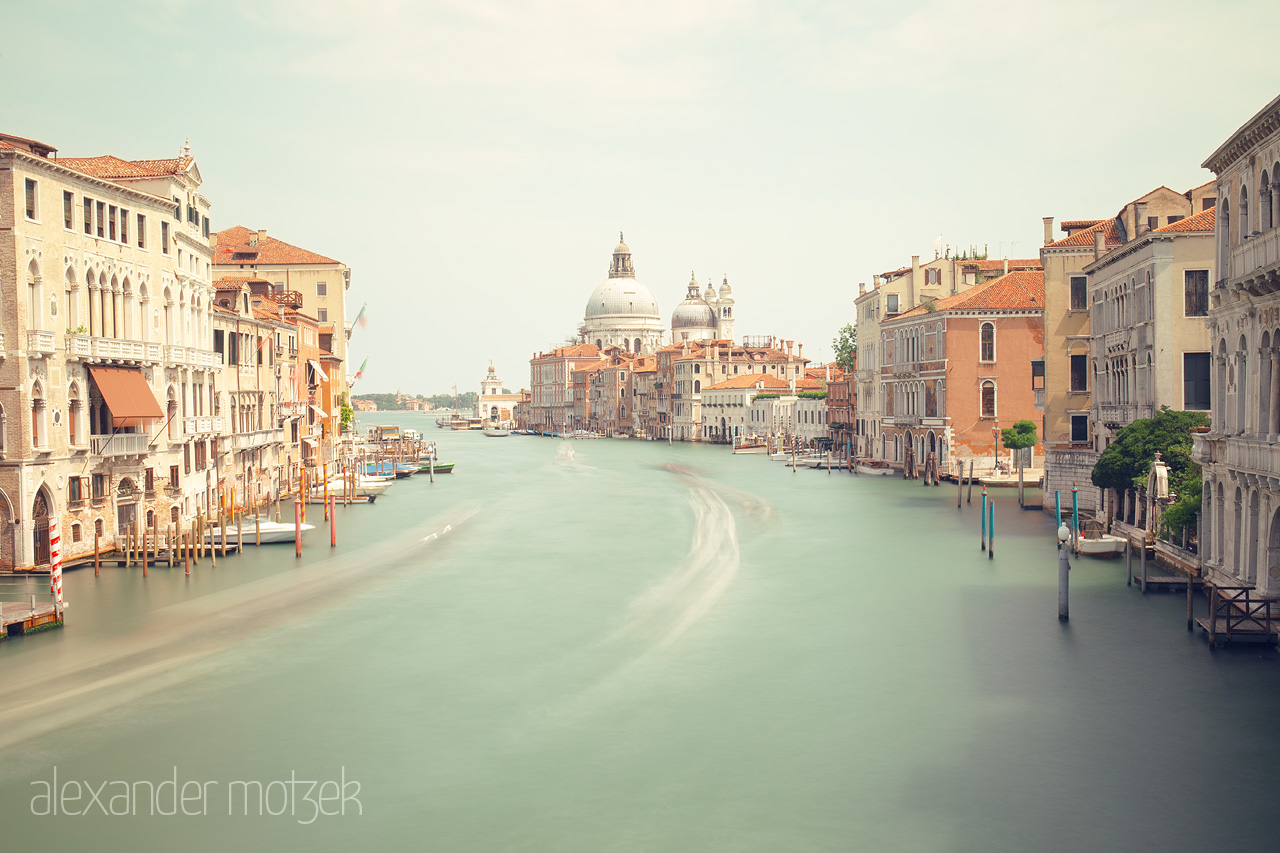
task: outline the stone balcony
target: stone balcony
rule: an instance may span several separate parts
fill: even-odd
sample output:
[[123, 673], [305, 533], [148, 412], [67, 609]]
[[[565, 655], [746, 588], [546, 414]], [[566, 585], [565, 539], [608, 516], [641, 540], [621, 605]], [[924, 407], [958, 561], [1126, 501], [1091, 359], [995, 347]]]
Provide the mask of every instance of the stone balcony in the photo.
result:
[[238, 450], [244, 450], [276, 444], [282, 444], [284, 440], [284, 431], [280, 429], [269, 429], [235, 434], [234, 439], [234, 447]]
[[897, 427], [918, 427], [921, 423], [921, 416], [917, 415], [894, 415], [892, 418], [893, 425]]
[[278, 407], [278, 417], [285, 418], [299, 416], [305, 416], [308, 406], [304, 403], [290, 402], [292, 403], [281, 403]]
[[145, 433], [117, 433], [113, 435], [90, 435], [90, 448], [92, 453], [99, 456], [109, 457], [135, 455], [145, 455], [150, 452], [151, 436]]
[[1280, 228], [1271, 228], [1267, 232], [1248, 239], [1233, 248], [1230, 255], [1230, 275], [1232, 279], [1246, 278], [1258, 270], [1276, 265], [1280, 258]]
[[80, 334], [67, 335], [66, 350], [67, 358], [73, 360], [100, 361], [120, 361], [147, 364], [167, 364], [206, 368], [220, 368], [224, 360], [221, 354], [192, 347], [164, 345], [160, 343]]
[[198, 417], [187, 417], [183, 419], [183, 432], [184, 436], [212, 435], [221, 433], [223, 426], [223, 421], [221, 417], [202, 416]]
[[28, 330], [27, 335], [27, 350], [29, 354], [38, 355], [52, 355], [55, 351], [55, 338], [53, 332], [38, 330]]

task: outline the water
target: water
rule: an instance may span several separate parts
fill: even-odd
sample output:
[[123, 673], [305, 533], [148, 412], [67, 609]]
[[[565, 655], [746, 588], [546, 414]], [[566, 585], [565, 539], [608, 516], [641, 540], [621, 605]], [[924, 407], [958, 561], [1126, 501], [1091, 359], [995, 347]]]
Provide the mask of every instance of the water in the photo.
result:
[[[1277, 794], [1277, 660], [1252, 648], [1213, 652], [1184, 628], [1185, 600], [1126, 589], [1123, 562], [1078, 561], [1072, 575], [1072, 622], [1056, 622], [1056, 562], [1048, 518], [1015, 510], [1011, 491], [1000, 493], [995, 561], [979, 551], [976, 507], [956, 512], [954, 488], [803, 470], [717, 448], [619, 441], [574, 442], [436, 431], [428, 414], [404, 413], [371, 420], [428, 429], [458, 473], [397, 483], [377, 504], [339, 510], [339, 548], [329, 549], [325, 530], [310, 532], [302, 561], [283, 545], [183, 571], [74, 570], [64, 580], [71, 607], [65, 630], [0, 644], [0, 838], [6, 846], [112, 850], [425, 849], [446, 851], [1199, 850], [1264, 844]], [[32, 816], [31, 801], [56, 764], [60, 781], [167, 780], [211, 782], [203, 815], [139, 816]], [[304, 800], [292, 815], [227, 814], [229, 782], [286, 779], [358, 780], [361, 811], [300, 824], [311, 812]]]

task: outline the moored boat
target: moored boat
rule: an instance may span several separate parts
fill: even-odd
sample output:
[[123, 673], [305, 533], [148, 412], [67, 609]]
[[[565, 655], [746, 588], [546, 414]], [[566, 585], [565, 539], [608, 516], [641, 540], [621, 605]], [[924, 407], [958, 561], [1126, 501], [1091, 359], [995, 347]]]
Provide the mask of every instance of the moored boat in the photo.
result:
[[[239, 537], [245, 542], [259, 542], [266, 544], [291, 543], [295, 541], [296, 530], [294, 524], [258, 519], [243, 520], [239, 525], [226, 525], [226, 539], [229, 543], [234, 541]], [[222, 541], [222, 527], [212, 527], [205, 538], [206, 544], [216, 544]], [[300, 530], [304, 533], [315, 528], [315, 525], [303, 523]]]
[[855, 463], [855, 473], [876, 476], [888, 476], [894, 472], [894, 469], [885, 463], [874, 462], [865, 460]]
[[511, 434], [510, 430], [498, 427], [486, 427], [483, 431], [483, 435], [491, 437], [505, 437]]

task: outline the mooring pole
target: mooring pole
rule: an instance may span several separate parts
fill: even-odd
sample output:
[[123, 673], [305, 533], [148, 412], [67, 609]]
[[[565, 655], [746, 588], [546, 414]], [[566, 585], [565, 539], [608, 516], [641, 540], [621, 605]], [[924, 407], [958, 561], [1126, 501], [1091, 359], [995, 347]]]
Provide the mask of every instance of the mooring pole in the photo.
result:
[[988, 534], [988, 555], [989, 559], [993, 559], [994, 555], [994, 497], [993, 495], [988, 504], [989, 513]]
[[1070, 561], [1067, 546], [1067, 539], [1070, 533], [1065, 529], [1065, 525], [1060, 522], [1058, 533], [1059, 542], [1058, 549], [1058, 618], [1061, 623], [1069, 620], [1069, 581]]
[[966, 498], [966, 503], [970, 503], [972, 496], [972, 487], [974, 479], [974, 462], [971, 458], [969, 465], [968, 480]]
[[1079, 523], [1078, 489], [1073, 482], [1072, 493], [1072, 515], [1073, 519], [1072, 532], [1072, 537], [1073, 549], [1078, 555], [1079, 530], [1080, 532]]
[[981, 516], [982, 550], [985, 551], [987, 547], [986, 543], [987, 531], [987, 512], [988, 498], [985, 485], [981, 495], [982, 500], [981, 507]]
[[334, 511], [334, 505], [336, 502], [333, 496], [330, 496], [330, 509], [329, 513], [331, 542], [331, 547], [336, 547], [336, 514]]
[[296, 557], [300, 558], [302, 554], [302, 533], [301, 529], [302, 519], [302, 503], [300, 499], [295, 502], [295, 545]]

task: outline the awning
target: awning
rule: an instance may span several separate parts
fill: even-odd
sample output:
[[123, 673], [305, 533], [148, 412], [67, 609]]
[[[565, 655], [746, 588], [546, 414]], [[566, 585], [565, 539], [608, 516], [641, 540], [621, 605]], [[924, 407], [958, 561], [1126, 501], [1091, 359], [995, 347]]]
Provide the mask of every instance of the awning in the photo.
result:
[[327, 419], [329, 416], [323, 409], [313, 404], [310, 404], [309, 407], [320, 419]]
[[313, 359], [308, 359], [308, 364], [317, 372], [317, 378], [322, 378], [326, 376], [323, 366], [317, 361]]
[[147, 421], [164, 418], [164, 413], [139, 369], [90, 366], [89, 370], [103, 397], [112, 416], [113, 427], [118, 428], [144, 425]]
[[302, 444], [305, 445], [315, 446], [317, 444], [317, 440], [313, 438], [308, 438], [304, 437], [302, 440]]

